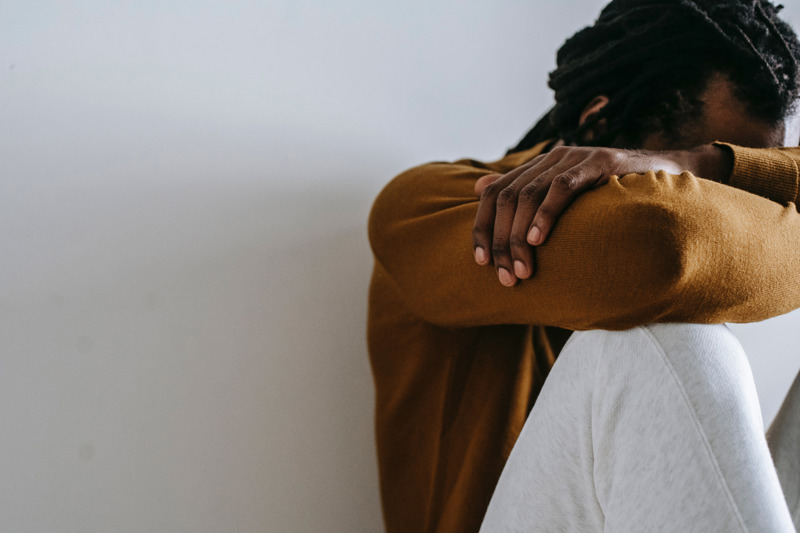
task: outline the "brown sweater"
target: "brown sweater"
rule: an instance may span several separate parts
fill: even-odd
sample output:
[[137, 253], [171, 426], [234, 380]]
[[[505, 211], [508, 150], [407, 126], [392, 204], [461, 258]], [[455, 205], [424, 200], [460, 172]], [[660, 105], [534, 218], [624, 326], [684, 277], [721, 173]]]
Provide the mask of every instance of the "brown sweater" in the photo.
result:
[[479, 176], [510, 171], [538, 154], [542, 146], [487, 164], [471, 160], [423, 165], [403, 173], [386, 186], [374, 203], [368, 230], [376, 261], [369, 296], [368, 342], [376, 389], [376, 429], [385, 524], [389, 533], [477, 532], [497, 479], [554, 360], [572, 329], [624, 329], [652, 322], [752, 322], [782, 314], [800, 306], [800, 218], [795, 207], [800, 149], [759, 150], [733, 147], [735, 162], [729, 186], [683, 174], [676, 177], [662, 172], [623, 176], [579, 197], [559, 220], [547, 242], [536, 249], [537, 275], [511, 288], [502, 287], [491, 267], [480, 267], [473, 262], [471, 232], [478, 202], [472, 187]]

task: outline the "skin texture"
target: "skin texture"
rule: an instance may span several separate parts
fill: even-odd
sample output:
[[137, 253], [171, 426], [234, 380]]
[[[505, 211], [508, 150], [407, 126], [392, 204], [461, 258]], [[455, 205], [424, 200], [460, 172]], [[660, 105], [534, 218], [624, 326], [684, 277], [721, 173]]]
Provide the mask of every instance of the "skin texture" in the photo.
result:
[[[700, 99], [704, 102], [702, 115], [686, 126], [682, 139], [670, 143], [658, 131], [646, 136], [639, 150], [598, 147], [566, 146], [559, 142], [553, 149], [506, 174], [485, 176], [476, 182], [475, 190], [480, 202], [473, 231], [474, 258], [479, 265], [494, 264], [500, 283], [509, 287], [532, 276], [535, 272], [534, 247], [544, 242], [561, 214], [576, 197], [585, 191], [604, 185], [612, 175], [638, 174], [650, 170], [664, 170], [672, 174], [688, 171], [697, 176], [725, 183], [734, 165], [729, 150], [710, 144], [717, 141], [755, 148], [797, 145], [800, 134], [800, 119], [794, 114], [778, 124], [770, 124], [748, 115], [744, 103], [737, 98], [729, 81], [723, 74], [712, 74]], [[581, 124], [609, 102], [602, 94], [588, 104], [580, 118]], [[596, 127], [602, 128], [602, 120]]]

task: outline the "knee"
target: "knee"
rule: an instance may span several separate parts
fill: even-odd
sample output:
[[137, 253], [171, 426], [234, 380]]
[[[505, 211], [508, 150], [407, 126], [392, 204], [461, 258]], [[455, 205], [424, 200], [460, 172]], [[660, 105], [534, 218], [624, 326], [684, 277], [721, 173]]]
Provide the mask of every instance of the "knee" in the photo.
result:
[[654, 324], [643, 328], [650, 337], [659, 354], [678, 380], [689, 386], [712, 387], [718, 394], [729, 388], [738, 395], [742, 387], [748, 388], [753, 382], [751, 370], [745, 352], [732, 332], [723, 325], [678, 324]]
[[672, 324], [654, 324], [623, 331], [607, 331], [597, 330], [576, 332], [564, 352], [594, 352], [601, 360], [597, 361], [599, 369], [634, 368], [649, 373], [656, 367], [666, 365], [682, 375], [687, 374], [705, 380], [731, 379], [749, 373], [749, 364], [741, 346], [731, 331], [725, 325], [711, 325], [676, 323]]
[[592, 343], [599, 349], [597, 365], [596, 387], [620, 389], [640, 395], [652, 394], [653, 387], [667, 387], [676, 389], [697, 411], [712, 409], [731, 413], [744, 411], [760, 420], [760, 410], [752, 374], [745, 352], [731, 331], [723, 325], [675, 324], [655, 324], [620, 332], [593, 331], [580, 333], [592, 338]]

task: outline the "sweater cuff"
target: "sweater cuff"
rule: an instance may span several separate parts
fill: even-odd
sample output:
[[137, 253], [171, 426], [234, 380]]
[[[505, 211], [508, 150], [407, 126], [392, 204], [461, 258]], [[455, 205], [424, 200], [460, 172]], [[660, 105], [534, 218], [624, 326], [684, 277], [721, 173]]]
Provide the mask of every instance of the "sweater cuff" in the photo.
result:
[[789, 202], [796, 202], [798, 190], [798, 180], [800, 176], [797, 165], [793, 159], [778, 149], [757, 149], [737, 146], [726, 143], [716, 142], [715, 146], [729, 149], [733, 153], [734, 159], [733, 169], [728, 184], [739, 189], [764, 197], [781, 204]]

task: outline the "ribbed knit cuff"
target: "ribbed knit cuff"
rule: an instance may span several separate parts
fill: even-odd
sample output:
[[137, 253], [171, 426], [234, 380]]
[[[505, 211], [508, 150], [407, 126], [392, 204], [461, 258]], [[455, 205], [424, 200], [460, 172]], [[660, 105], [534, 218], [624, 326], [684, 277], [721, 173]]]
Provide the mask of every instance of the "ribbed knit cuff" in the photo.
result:
[[728, 184], [739, 189], [762, 196], [779, 203], [796, 202], [800, 175], [797, 165], [793, 159], [778, 149], [757, 149], [737, 146], [718, 142], [714, 145], [732, 150], [734, 158], [734, 165]]

